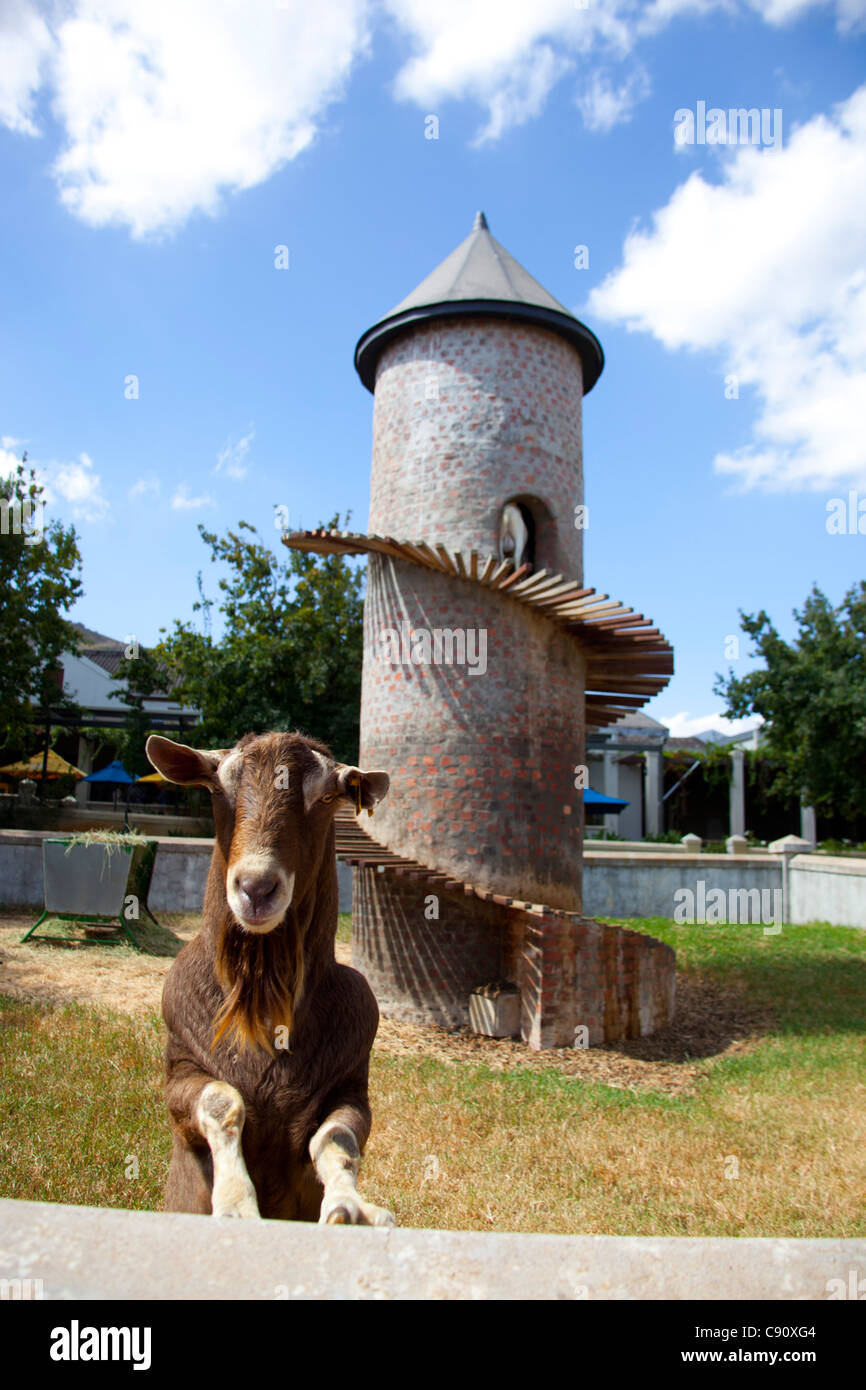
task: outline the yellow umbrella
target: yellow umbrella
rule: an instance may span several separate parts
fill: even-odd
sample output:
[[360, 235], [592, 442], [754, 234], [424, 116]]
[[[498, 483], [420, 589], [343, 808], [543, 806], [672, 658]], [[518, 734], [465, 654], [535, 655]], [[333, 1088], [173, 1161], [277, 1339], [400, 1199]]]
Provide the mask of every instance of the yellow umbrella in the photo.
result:
[[173, 785], [158, 772], [154, 772], [141, 778], [136, 779], [138, 783], [161, 783], [167, 785]]
[[[33, 755], [30, 759], [11, 764], [0, 768], [0, 775], [7, 775], [20, 778], [31, 777], [42, 777], [43, 753]], [[66, 775], [70, 775], [79, 778], [85, 777], [85, 773], [58, 755], [53, 750], [49, 750], [46, 767], [46, 775], [50, 778], [56, 778]]]

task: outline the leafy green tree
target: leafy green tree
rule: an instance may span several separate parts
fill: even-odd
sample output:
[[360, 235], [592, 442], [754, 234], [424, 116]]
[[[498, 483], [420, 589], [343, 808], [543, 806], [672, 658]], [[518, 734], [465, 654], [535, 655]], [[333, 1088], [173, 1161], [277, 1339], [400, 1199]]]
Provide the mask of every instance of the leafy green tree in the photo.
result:
[[44, 491], [32, 469], [26, 469], [26, 452], [12, 474], [0, 479], [0, 596], [0, 734], [5, 744], [26, 742], [36, 712], [49, 706], [75, 708], [64, 695], [57, 678], [63, 652], [78, 652], [78, 635], [72, 623], [63, 616], [83, 593], [80, 578], [81, 560], [75, 530], [56, 521], [44, 524]]
[[153, 714], [144, 707], [147, 700], [156, 692], [165, 688], [166, 672], [155, 651], [138, 647], [134, 656], [122, 658], [112, 679], [125, 682], [125, 687], [112, 692], [108, 698], [121, 700], [128, 712], [124, 727], [114, 735], [115, 756], [130, 774], [139, 778], [154, 771], [145, 755], [145, 745], [148, 734], [153, 732]]
[[[321, 556], [290, 550], [277, 557], [262, 541], [255, 527], [244, 521], [222, 538], [199, 527], [200, 534], [211, 552], [211, 561], [226, 564], [229, 574], [218, 582], [221, 595], [217, 605], [224, 619], [224, 635], [216, 642], [206, 621], [203, 633], [191, 622], [178, 622], [151, 651], [162, 685], [176, 699], [200, 709], [202, 718], [191, 735], [199, 746], [229, 746], [247, 732], [296, 728], [326, 741], [340, 760], [355, 761], [358, 756], [363, 625], [363, 572], [339, 556]], [[203, 597], [192, 608], [206, 614], [213, 603]], [[328, 526], [346, 525], [335, 516]]]
[[774, 792], [800, 796], [820, 812], [853, 817], [866, 814], [866, 582], [859, 581], [836, 609], [815, 585], [801, 612], [794, 612], [799, 631], [795, 642], [784, 642], [764, 610], [755, 615], [740, 614], [742, 630], [752, 638], [765, 666], [740, 678], [717, 676], [714, 691], [725, 699], [731, 719], [758, 713], [767, 723], [764, 745], [776, 764]]

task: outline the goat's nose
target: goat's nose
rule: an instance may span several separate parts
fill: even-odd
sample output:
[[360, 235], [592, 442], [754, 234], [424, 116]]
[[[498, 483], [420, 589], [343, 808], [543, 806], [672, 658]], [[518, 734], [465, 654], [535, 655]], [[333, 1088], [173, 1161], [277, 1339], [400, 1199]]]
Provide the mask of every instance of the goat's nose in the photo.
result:
[[239, 891], [254, 904], [260, 902], [269, 896], [275, 889], [277, 885], [277, 877], [273, 874], [247, 874], [239, 877], [238, 884]]

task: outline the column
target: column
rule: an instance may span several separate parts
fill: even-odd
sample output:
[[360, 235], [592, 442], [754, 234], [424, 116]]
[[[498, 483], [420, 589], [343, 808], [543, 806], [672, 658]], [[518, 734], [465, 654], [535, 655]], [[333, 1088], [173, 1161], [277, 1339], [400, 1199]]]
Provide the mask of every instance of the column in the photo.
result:
[[[94, 752], [94, 743], [83, 735], [79, 735], [78, 744], [78, 750], [74, 760], [81, 771], [88, 774], [92, 771]], [[75, 797], [80, 807], [85, 808], [89, 794], [90, 784], [78, 779], [75, 786]]]
[[[604, 781], [603, 790], [605, 795], [619, 798], [619, 771], [618, 754], [611, 750], [604, 750]], [[607, 831], [618, 833], [619, 816], [615, 814], [604, 814], [604, 826]]]
[[745, 836], [745, 752], [741, 748], [731, 751], [732, 769], [732, 774], [729, 792], [729, 836]]
[[800, 811], [800, 834], [802, 838], [810, 843], [813, 848], [817, 845], [817, 836], [816, 813], [814, 807], [801, 804]]
[[663, 786], [663, 755], [661, 750], [652, 750], [644, 752], [646, 768], [644, 783], [644, 835], [661, 835], [663, 828], [663, 806], [662, 802]]

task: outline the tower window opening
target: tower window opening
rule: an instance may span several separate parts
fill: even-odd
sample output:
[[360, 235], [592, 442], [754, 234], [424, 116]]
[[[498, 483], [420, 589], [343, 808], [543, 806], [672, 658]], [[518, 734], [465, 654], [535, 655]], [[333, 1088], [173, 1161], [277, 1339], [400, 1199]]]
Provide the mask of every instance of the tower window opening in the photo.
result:
[[525, 563], [535, 568], [535, 526], [532, 514], [528, 507], [516, 501], [510, 501], [503, 507], [500, 522], [499, 546], [501, 560], [512, 560], [516, 570]]

